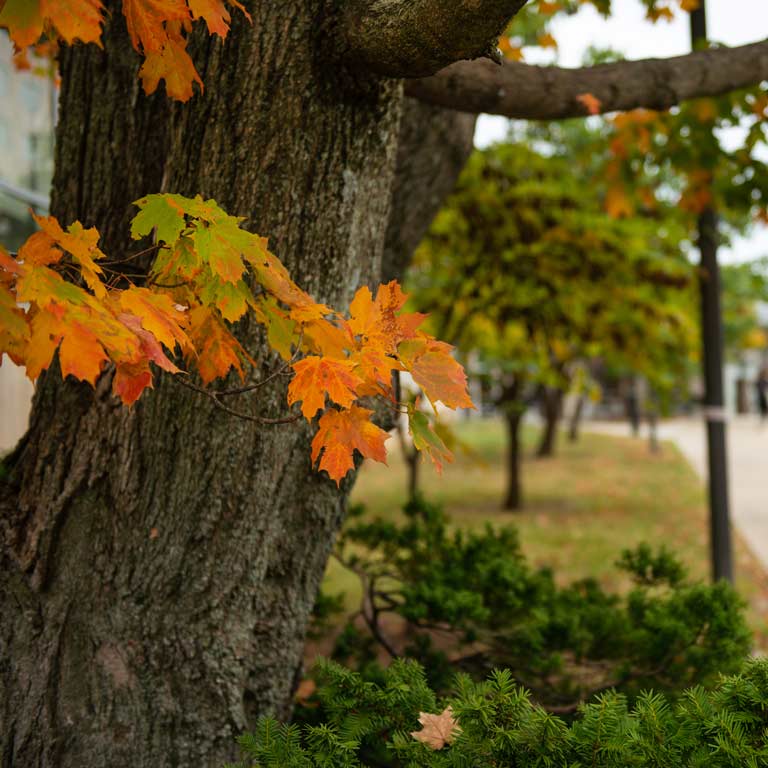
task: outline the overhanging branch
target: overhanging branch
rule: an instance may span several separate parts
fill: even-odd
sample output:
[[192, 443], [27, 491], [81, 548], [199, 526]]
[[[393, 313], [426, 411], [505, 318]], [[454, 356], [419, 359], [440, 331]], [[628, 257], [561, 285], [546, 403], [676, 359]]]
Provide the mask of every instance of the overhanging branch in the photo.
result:
[[600, 113], [630, 110], [635, 108], [666, 109], [690, 98], [716, 96], [768, 80], [768, 40], [733, 48], [715, 48], [672, 58], [626, 61], [575, 69], [507, 62], [501, 67], [486, 61], [458, 62], [430, 77], [406, 81], [406, 94], [431, 104], [462, 111], [503, 115], [512, 118], [552, 120], [586, 115], [589, 109], [577, 97], [589, 93], [598, 100]]
[[426, 77], [459, 60], [496, 56], [496, 42], [509, 21], [525, 4], [528, 0], [349, 0], [342, 13], [341, 28], [346, 59], [377, 73], [392, 77]]

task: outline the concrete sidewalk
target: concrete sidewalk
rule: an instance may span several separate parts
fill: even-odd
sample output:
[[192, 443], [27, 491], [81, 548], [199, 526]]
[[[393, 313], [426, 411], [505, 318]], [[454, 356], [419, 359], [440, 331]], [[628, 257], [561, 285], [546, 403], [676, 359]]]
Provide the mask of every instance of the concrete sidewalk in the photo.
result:
[[[731, 518], [744, 539], [766, 568], [768, 568], [768, 423], [760, 424], [758, 416], [730, 417], [727, 426]], [[703, 420], [691, 418], [664, 421], [659, 426], [659, 439], [673, 441], [702, 478], [706, 481], [707, 463], [705, 429]], [[628, 423], [601, 422], [584, 422], [584, 430], [621, 436], [630, 436]], [[647, 425], [644, 425], [640, 435], [647, 440]]]

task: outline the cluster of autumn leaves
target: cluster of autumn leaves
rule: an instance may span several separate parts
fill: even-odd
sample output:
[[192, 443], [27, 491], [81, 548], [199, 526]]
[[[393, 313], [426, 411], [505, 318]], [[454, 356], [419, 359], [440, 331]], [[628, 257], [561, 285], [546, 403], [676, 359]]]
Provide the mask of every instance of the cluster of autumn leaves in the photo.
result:
[[0, 357], [5, 353], [33, 379], [50, 366], [57, 351], [62, 374], [93, 384], [110, 364], [114, 368], [112, 391], [126, 406], [134, 403], [153, 382], [152, 364], [169, 373], [189, 378], [179, 363], [195, 369], [204, 386], [235, 371], [243, 381], [254, 362], [228, 325], [251, 313], [264, 326], [269, 344], [294, 372], [288, 388], [288, 405], [298, 404], [307, 421], [320, 415], [311, 458], [338, 483], [352, 467], [355, 449], [365, 457], [385, 462], [385, 432], [372, 422], [373, 410], [363, 403], [378, 397], [397, 411], [407, 410], [415, 446], [428, 452], [438, 468], [451, 456], [423, 412], [397, 403], [392, 381], [394, 371], [407, 371], [433, 405], [439, 401], [449, 408], [472, 407], [462, 366], [451, 355], [452, 348], [419, 329], [426, 316], [403, 311], [406, 298], [396, 281], [379, 287], [375, 297], [366, 286], [356, 293], [347, 317], [314, 300], [293, 281], [283, 264], [268, 250], [266, 240], [241, 228], [241, 219], [229, 215], [213, 201], [161, 193], [141, 198], [130, 232], [136, 240], [153, 234], [153, 262], [144, 285], [131, 284], [117, 266], [126, 262], [125, 256], [113, 262], [98, 248], [99, 233], [76, 222], [64, 230], [53, 217], [35, 217], [41, 229], [30, 237], [14, 257], [0, 247]]
[[[225, 38], [228, 34], [231, 18], [227, 5], [237, 9], [250, 19], [249, 15], [239, 0], [122, 0], [122, 10], [133, 47], [145, 57], [139, 73], [145, 92], [151, 95], [157, 88], [160, 80], [164, 80], [168, 96], [179, 101], [187, 101], [192, 97], [194, 82], [202, 89], [203, 84], [186, 47], [188, 34], [194, 21], [202, 18], [210, 34]], [[8, 29], [22, 62], [27, 48], [43, 40], [44, 54], [50, 54], [50, 43], [60, 40], [70, 44], [76, 41], [101, 45], [102, 26], [106, 13], [102, 0], [0, 0], [0, 26]]]

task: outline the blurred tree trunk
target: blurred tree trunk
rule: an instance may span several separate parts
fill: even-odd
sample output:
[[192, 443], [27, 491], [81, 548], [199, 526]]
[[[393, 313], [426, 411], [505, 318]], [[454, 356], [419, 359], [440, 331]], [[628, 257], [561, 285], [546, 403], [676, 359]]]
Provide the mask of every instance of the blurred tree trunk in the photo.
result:
[[517, 511], [521, 509], [523, 501], [521, 471], [522, 451], [521, 428], [522, 421], [525, 410], [525, 404], [523, 400], [524, 384], [519, 376], [515, 376], [504, 383], [501, 394], [497, 404], [503, 415], [507, 432], [507, 459], [506, 493], [503, 504], [504, 509], [510, 511]]
[[536, 456], [540, 458], [552, 457], [555, 452], [557, 437], [558, 427], [562, 413], [563, 397], [563, 389], [543, 386], [540, 391], [540, 399], [543, 421], [543, 429]]
[[577, 442], [580, 436], [580, 431], [584, 408], [586, 401], [586, 396], [582, 391], [578, 395], [573, 411], [570, 416], [568, 432], [568, 440], [573, 443]]

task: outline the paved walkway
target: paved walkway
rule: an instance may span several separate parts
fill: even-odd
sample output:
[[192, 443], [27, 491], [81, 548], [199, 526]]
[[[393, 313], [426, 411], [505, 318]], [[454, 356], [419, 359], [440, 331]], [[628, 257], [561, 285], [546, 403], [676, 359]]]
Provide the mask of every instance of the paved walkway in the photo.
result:
[[[757, 416], [729, 418], [727, 428], [731, 517], [743, 537], [760, 560], [768, 569], [768, 424], [760, 425]], [[673, 441], [702, 478], [706, 478], [707, 466], [706, 441], [703, 419], [668, 419], [659, 425], [659, 439]], [[627, 423], [585, 422], [584, 430], [626, 436], [630, 433]], [[647, 439], [647, 425], [640, 434]]]

